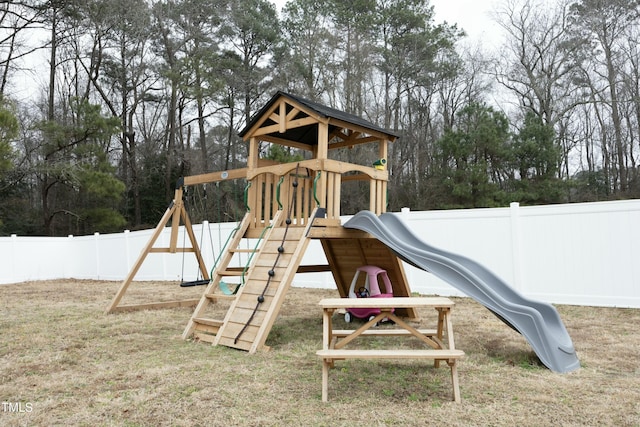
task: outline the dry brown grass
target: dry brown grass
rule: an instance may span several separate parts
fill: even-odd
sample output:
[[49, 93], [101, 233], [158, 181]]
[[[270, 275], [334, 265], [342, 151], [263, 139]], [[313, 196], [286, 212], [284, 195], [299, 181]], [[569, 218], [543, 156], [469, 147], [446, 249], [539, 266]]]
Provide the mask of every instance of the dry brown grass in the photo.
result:
[[[338, 294], [331, 290], [292, 289], [267, 343], [272, 350], [254, 355], [179, 339], [191, 312], [188, 308], [109, 315], [103, 314], [119, 283], [90, 281], [52, 281], [0, 286], [0, 401], [30, 404], [31, 412], [16, 413], [0, 410], [0, 426], [27, 425], [124, 425], [227, 426], [306, 425], [321, 426], [380, 425], [529, 426], [640, 425], [640, 310], [563, 306], [558, 307], [578, 351], [583, 368], [568, 374], [556, 374], [541, 366], [525, 340], [472, 300], [458, 297], [453, 314], [456, 344], [468, 354], [459, 366], [462, 404], [450, 402], [450, 378], [447, 368], [434, 369], [429, 362], [363, 361], [338, 362], [330, 374], [329, 403], [321, 403], [321, 363], [314, 354], [321, 345], [321, 310], [316, 304], [321, 298]], [[198, 295], [204, 288], [180, 289], [176, 284], [135, 283], [126, 298], [139, 301], [152, 288], [165, 299], [176, 293]], [[431, 313], [422, 313], [424, 319], [431, 319]]]

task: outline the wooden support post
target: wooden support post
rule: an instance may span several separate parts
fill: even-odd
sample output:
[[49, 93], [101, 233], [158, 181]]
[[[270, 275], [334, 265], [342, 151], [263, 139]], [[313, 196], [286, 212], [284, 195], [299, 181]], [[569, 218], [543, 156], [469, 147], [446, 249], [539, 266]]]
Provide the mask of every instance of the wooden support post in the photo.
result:
[[335, 204], [335, 200], [332, 193], [335, 188], [335, 178], [336, 174], [332, 172], [327, 172], [327, 185], [328, 193], [329, 197], [327, 197], [326, 209], [327, 217], [332, 218], [334, 217], [334, 213], [336, 209]]
[[377, 189], [376, 196], [376, 215], [380, 215], [384, 212], [385, 198], [383, 182], [382, 180], [376, 180], [377, 185], [376, 191]]
[[193, 231], [193, 227], [188, 214], [186, 210], [182, 204], [180, 212], [186, 232], [188, 236], [191, 243], [191, 246], [196, 257], [203, 280], [208, 280], [210, 279], [208, 271], [195, 235]]
[[316, 158], [323, 160], [328, 158], [328, 142], [329, 134], [328, 123], [320, 122], [318, 125], [318, 142], [317, 149]]
[[378, 149], [379, 154], [378, 154], [380, 159], [387, 159], [388, 153], [388, 143], [389, 141], [385, 139], [381, 139], [379, 142]]
[[335, 187], [333, 191], [334, 205], [334, 213], [332, 217], [334, 219], [339, 219], [341, 214], [341, 195], [342, 175], [338, 174], [335, 174]]
[[252, 137], [249, 142], [249, 150], [247, 162], [247, 169], [252, 170], [256, 169], [258, 166], [259, 148], [258, 144], [260, 143], [256, 137]]
[[[381, 198], [380, 202], [381, 208], [379, 214], [386, 212], [387, 202], [388, 204], [387, 197], [387, 185], [388, 185], [387, 181], [380, 181], [380, 192]], [[386, 139], [381, 139], [378, 146], [379, 156], [380, 159], [387, 159], [388, 155], [388, 144], [390, 141]]]
[[[328, 124], [320, 122], [318, 125], [318, 141], [316, 158], [320, 160], [324, 160], [328, 159], [328, 143], [329, 133]], [[320, 207], [327, 208], [327, 174], [325, 169], [321, 175], [317, 187], [317, 195], [320, 202]]]
[[376, 184], [377, 180], [372, 179], [368, 182], [370, 183], [369, 200], [369, 210], [375, 213], [376, 211]]
[[174, 208], [172, 222], [171, 234], [169, 248], [169, 252], [174, 253], [176, 252], [181, 214], [184, 208], [183, 199], [183, 187], [178, 187], [175, 191], [173, 200]]
[[140, 254], [134, 265], [123, 282], [106, 311], [107, 314], [113, 311], [117, 307], [139, 269], [150, 252], [154, 244], [162, 232], [168, 222], [175, 212], [175, 203], [172, 202], [165, 212], [162, 218], [158, 224], [152, 236], [145, 247]]
[[380, 213], [385, 213], [388, 203], [388, 183], [387, 181], [383, 181], [381, 182], [382, 190], [382, 209]]
[[[252, 214], [250, 226], [252, 228], [259, 227], [259, 225], [261, 215], [257, 208], [256, 201], [262, 199], [262, 183], [258, 183], [255, 179], [251, 179], [251, 186], [248, 191], [248, 204], [251, 208], [251, 214]], [[259, 146], [259, 141], [255, 136], [249, 139], [249, 146], [247, 164], [248, 175], [247, 176], [258, 168]]]

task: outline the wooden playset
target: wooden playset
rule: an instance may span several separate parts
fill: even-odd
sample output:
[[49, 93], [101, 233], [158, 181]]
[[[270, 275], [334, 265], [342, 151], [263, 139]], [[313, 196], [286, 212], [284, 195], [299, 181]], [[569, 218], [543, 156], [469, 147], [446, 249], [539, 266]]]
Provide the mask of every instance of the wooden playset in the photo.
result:
[[[341, 297], [347, 297], [354, 272], [362, 265], [375, 265], [387, 271], [395, 297], [407, 297], [411, 295], [401, 260], [386, 246], [365, 232], [341, 227], [341, 188], [344, 182], [357, 180], [369, 183], [369, 210], [379, 215], [386, 211], [388, 174], [386, 161], [388, 146], [397, 136], [358, 117], [279, 91], [254, 117], [239, 135], [250, 145], [246, 168], [183, 177], [176, 188], [174, 199], [158, 224], [153, 234], [107, 309], [108, 313], [129, 310], [196, 305], [195, 309], [184, 330], [183, 339], [194, 337], [203, 341], [244, 350], [252, 353], [263, 348], [296, 273], [331, 271]], [[247, 212], [239, 223], [210, 275], [208, 271], [183, 202], [184, 187], [234, 179], [245, 178], [248, 183], [246, 194]], [[208, 283], [200, 299], [129, 305], [120, 304], [140, 267], [149, 253], [172, 253], [189, 252], [195, 254], [201, 275]], [[303, 150], [308, 155], [306, 160], [277, 164], [259, 158], [260, 144], [276, 144]], [[365, 164], [356, 164], [330, 159], [332, 150], [357, 146], [361, 144], [378, 144]], [[328, 265], [301, 265], [302, 258], [311, 239], [320, 240]], [[207, 318], [207, 308], [227, 299], [229, 306], [224, 318]], [[170, 222], [171, 234], [169, 247], [155, 247], [158, 237]], [[242, 252], [251, 254], [251, 263], [243, 267], [233, 266], [232, 259]], [[394, 315], [407, 318], [416, 318], [415, 307], [400, 307]], [[189, 236], [190, 247], [179, 247], [178, 236], [181, 223]], [[242, 276], [241, 285], [230, 291], [224, 287], [226, 279]]]

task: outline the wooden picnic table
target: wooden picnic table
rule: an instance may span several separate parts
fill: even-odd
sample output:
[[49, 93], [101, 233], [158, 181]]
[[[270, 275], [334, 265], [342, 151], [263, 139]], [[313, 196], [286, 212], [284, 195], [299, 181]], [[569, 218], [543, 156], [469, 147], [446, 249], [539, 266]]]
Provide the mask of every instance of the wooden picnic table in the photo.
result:
[[[394, 297], [390, 298], [329, 298], [321, 300], [319, 304], [323, 309], [323, 348], [316, 353], [323, 360], [322, 379], [322, 400], [326, 402], [328, 398], [328, 370], [334, 366], [334, 361], [353, 358], [360, 359], [402, 359], [413, 358], [434, 360], [435, 367], [439, 367], [439, 361], [446, 361], [451, 370], [454, 402], [460, 402], [460, 396], [457, 371], [457, 360], [464, 356], [464, 352], [455, 348], [455, 344], [451, 319], [451, 311], [455, 303], [447, 297]], [[421, 341], [426, 347], [419, 349], [363, 349], [353, 348], [355, 339], [364, 336], [402, 336], [413, 337]], [[336, 311], [351, 308], [379, 308], [380, 312], [357, 329], [353, 330], [334, 330], [332, 318]], [[436, 327], [432, 329], [415, 328], [394, 314], [394, 308], [424, 308], [434, 308], [437, 312], [437, 320]], [[376, 324], [385, 318], [393, 322], [393, 327], [378, 328]]]

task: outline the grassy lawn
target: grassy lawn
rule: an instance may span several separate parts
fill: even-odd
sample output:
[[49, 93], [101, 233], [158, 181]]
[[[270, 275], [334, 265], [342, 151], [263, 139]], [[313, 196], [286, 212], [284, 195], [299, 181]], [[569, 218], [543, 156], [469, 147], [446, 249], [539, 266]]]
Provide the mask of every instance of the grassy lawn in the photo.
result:
[[[321, 403], [321, 362], [314, 353], [321, 347], [322, 323], [319, 299], [337, 295], [337, 291], [292, 288], [267, 342], [271, 349], [254, 355], [223, 347], [182, 340], [180, 336], [190, 316], [191, 309], [175, 309], [103, 315], [120, 283], [70, 280], [26, 283], [0, 286], [0, 422], [0, 426], [101, 425], [159, 426], [299, 426], [403, 425], [506, 426], [583, 426], [587, 425], [640, 426], [640, 310], [567, 306], [557, 307], [578, 351], [582, 368], [569, 374], [556, 374], [541, 366], [527, 341], [469, 298], [454, 298], [453, 322], [457, 347], [467, 352], [459, 367], [462, 404], [452, 403], [450, 376], [446, 364], [436, 370], [429, 361], [358, 360], [337, 362], [329, 377], [329, 403]], [[123, 303], [198, 296], [203, 288], [181, 288], [171, 283], [134, 283]], [[422, 327], [433, 327], [433, 312], [421, 311]], [[379, 339], [371, 339], [371, 347], [381, 346]], [[394, 345], [414, 345], [405, 340]]]

